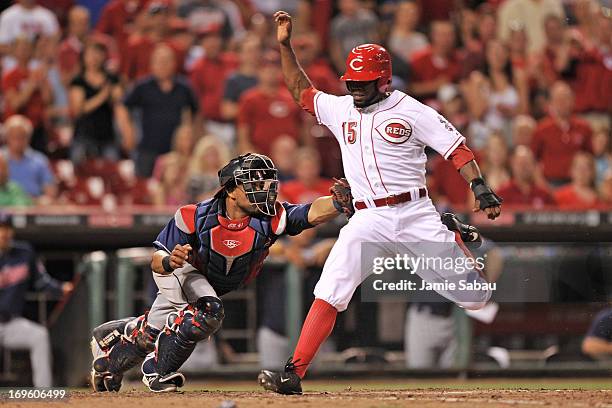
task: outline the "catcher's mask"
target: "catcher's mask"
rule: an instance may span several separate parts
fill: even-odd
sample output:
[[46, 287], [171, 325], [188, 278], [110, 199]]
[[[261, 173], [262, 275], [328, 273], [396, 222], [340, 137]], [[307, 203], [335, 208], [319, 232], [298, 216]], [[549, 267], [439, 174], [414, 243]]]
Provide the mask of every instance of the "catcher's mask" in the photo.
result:
[[276, 216], [276, 210], [275, 204], [278, 194], [278, 171], [270, 158], [264, 155], [255, 153], [247, 153], [233, 159], [224, 167], [218, 173], [220, 185], [226, 188], [234, 186], [242, 185], [249, 202], [253, 205], [263, 214], [270, 216]]

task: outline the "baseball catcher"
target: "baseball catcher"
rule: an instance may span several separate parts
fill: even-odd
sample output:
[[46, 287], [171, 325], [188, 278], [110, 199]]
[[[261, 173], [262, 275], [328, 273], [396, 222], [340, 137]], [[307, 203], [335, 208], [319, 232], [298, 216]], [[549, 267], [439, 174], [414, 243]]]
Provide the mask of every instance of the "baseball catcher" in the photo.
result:
[[153, 392], [175, 391], [184, 385], [185, 378], [178, 370], [191, 354], [197, 342], [207, 339], [221, 328], [224, 317], [224, 307], [220, 297], [252, 281], [258, 274], [272, 244], [282, 235], [296, 235], [306, 229], [327, 221], [341, 213], [352, 214], [352, 198], [348, 184], [339, 180], [332, 190], [332, 195], [319, 198], [308, 204], [296, 205], [277, 201], [278, 184], [277, 169], [269, 158], [260, 154], [249, 153], [233, 159], [218, 172], [220, 188], [214, 197], [201, 203], [180, 207], [155, 240], [151, 266], [159, 292], [149, 312], [139, 317], [107, 322], [94, 329], [91, 343], [93, 358], [91, 380], [94, 391], [119, 391], [124, 372], [142, 363], [143, 382]]

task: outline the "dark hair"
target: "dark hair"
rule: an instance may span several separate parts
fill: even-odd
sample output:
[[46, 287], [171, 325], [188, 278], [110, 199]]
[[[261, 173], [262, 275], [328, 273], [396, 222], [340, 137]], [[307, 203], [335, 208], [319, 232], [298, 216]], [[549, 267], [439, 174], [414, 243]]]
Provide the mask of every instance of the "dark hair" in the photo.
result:
[[[108, 59], [108, 53], [109, 55], [108, 48], [104, 44], [99, 41], [90, 41], [85, 43], [81, 51], [79, 58], [81, 66], [81, 76], [85, 71], [85, 64], [84, 59], [85, 53], [88, 48], [93, 48], [104, 53], [105, 58], [103, 59]], [[106, 70], [103, 62], [101, 69], [106, 73]]]

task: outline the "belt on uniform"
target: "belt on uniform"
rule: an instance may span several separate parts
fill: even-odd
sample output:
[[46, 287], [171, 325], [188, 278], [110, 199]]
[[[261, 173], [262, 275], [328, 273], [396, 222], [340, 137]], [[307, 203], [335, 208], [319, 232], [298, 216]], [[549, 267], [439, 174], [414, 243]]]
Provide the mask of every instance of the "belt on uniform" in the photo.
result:
[[[390, 206], [408, 202], [413, 200], [412, 196], [410, 192], [403, 192], [405, 193], [395, 194], [385, 197], [373, 200], [374, 206], [377, 207]], [[368, 208], [367, 204], [363, 201], [356, 201], [354, 204], [355, 209], [360, 210]], [[423, 187], [418, 190], [418, 198], [423, 198], [427, 196], [427, 189]]]

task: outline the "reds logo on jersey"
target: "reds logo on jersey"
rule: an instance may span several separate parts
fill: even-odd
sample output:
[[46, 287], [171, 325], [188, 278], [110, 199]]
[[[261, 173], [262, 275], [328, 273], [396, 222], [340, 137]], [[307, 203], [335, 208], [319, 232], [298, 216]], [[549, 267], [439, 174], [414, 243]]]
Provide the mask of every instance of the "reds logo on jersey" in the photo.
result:
[[394, 144], [400, 144], [404, 143], [409, 140], [413, 130], [410, 124], [406, 120], [397, 118], [392, 118], [384, 121], [376, 127], [377, 132], [388, 142]]

